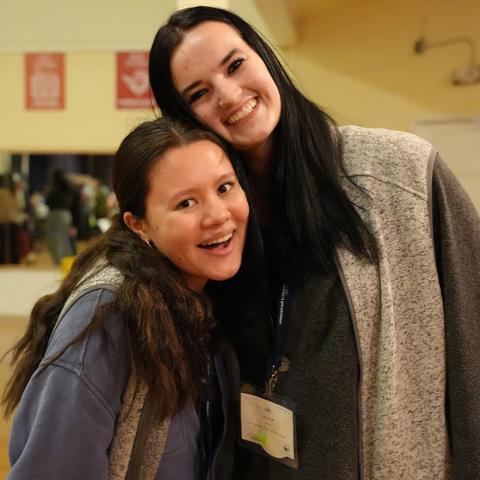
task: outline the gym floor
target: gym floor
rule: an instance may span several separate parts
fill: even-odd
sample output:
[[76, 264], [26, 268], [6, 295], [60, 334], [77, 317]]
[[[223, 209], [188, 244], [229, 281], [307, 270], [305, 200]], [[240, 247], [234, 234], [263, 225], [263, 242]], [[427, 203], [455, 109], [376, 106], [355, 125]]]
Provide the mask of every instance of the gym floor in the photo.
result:
[[[0, 357], [4, 355], [19, 338], [23, 333], [27, 324], [30, 310], [37, 299], [44, 294], [54, 291], [61, 280], [62, 275], [59, 269], [53, 265], [45, 249], [36, 253], [35, 263], [20, 266], [6, 265], [0, 266]], [[7, 446], [11, 419], [5, 419], [0, 415], [0, 478], [5, 478], [9, 469]], [[0, 393], [3, 391], [11, 372], [8, 356], [0, 364]]]

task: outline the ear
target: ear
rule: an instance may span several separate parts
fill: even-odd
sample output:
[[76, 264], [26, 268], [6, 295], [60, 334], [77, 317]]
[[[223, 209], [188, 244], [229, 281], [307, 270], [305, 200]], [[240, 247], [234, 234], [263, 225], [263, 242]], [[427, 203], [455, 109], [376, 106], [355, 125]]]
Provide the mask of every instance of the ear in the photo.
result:
[[143, 220], [136, 217], [130, 212], [125, 212], [123, 216], [123, 220], [126, 226], [133, 232], [140, 237], [143, 241], [147, 241], [148, 237]]

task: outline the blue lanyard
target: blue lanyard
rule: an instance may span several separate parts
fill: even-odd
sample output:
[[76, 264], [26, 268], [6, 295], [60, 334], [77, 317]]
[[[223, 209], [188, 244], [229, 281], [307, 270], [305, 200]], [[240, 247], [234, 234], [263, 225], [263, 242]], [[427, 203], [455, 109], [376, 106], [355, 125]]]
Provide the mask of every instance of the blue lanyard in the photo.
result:
[[282, 365], [285, 359], [284, 355], [291, 312], [291, 295], [288, 287], [284, 284], [282, 288], [279, 302], [277, 319], [275, 327], [275, 340], [273, 356], [273, 362], [271, 374], [266, 383], [266, 391], [267, 395], [271, 395], [275, 387], [279, 371], [282, 371]]
[[273, 359], [273, 369], [276, 370], [280, 367], [285, 348], [287, 336], [289, 319], [290, 319], [291, 296], [288, 287], [284, 284], [282, 288], [279, 302], [277, 319], [275, 333], [275, 345]]

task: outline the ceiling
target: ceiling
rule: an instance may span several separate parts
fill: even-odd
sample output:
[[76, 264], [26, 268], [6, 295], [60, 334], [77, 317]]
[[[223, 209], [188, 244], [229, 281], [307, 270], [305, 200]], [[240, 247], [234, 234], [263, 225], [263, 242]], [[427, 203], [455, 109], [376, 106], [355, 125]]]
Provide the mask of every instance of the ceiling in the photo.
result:
[[[414, 53], [414, 42], [423, 37], [428, 45], [434, 42], [468, 37], [480, 51], [480, 2], [476, 0], [458, 0], [454, 3], [448, 0], [255, 0], [273, 34], [275, 43], [290, 52], [292, 57], [299, 56], [308, 62], [314, 63], [358, 81], [407, 99], [412, 102], [442, 114], [459, 115], [480, 113], [480, 82], [470, 86], [454, 86], [451, 81], [452, 71], [467, 67], [471, 61], [472, 48], [466, 41], [460, 41], [444, 46], [428, 49], [421, 55]], [[285, 13], [283, 19], [279, 18], [279, 12]], [[279, 7], [280, 3], [284, 6], [283, 11]], [[480, 63], [477, 53], [476, 63]]]
[[285, 0], [287, 7], [295, 19], [299, 21], [318, 15], [321, 11], [325, 9], [338, 7], [339, 5], [352, 3], [353, 0]]

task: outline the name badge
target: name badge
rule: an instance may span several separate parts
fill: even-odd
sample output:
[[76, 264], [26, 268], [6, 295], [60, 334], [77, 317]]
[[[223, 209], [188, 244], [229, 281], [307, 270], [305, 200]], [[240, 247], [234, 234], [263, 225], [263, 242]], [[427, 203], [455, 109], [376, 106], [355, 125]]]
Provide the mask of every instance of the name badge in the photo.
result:
[[250, 449], [268, 456], [272, 459], [298, 470], [298, 462], [296, 448], [295, 409], [293, 403], [288, 399], [276, 394], [267, 395], [252, 385], [246, 384], [241, 387], [240, 400], [241, 444]]

